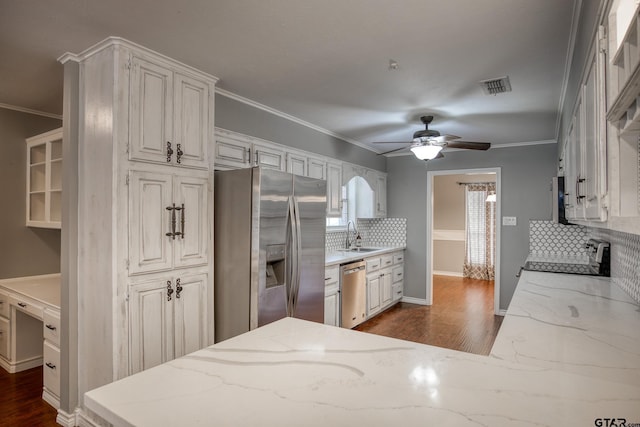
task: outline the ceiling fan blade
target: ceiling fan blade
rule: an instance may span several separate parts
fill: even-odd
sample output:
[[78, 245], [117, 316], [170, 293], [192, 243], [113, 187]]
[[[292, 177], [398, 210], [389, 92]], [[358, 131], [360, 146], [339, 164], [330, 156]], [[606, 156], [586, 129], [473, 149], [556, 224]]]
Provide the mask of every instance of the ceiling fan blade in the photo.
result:
[[410, 144], [413, 142], [411, 141], [374, 141], [373, 144]]
[[400, 148], [385, 152], [377, 154], [379, 155], [383, 155], [391, 153], [396, 152], [407, 149], [411, 148], [409, 147], [411, 146], [408, 146]]
[[461, 139], [459, 138], [461, 137], [454, 135], [439, 135], [441, 136], [437, 136], [430, 138], [432, 141], [440, 143], [448, 142]]
[[441, 150], [439, 153], [438, 151], [438, 153], [434, 159], [443, 158], [445, 157], [443, 153], [442, 152]]
[[459, 141], [453, 141], [446, 144], [448, 148], [468, 149], [477, 150], [488, 150], [491, 146], [491, 144], [486, 142]]

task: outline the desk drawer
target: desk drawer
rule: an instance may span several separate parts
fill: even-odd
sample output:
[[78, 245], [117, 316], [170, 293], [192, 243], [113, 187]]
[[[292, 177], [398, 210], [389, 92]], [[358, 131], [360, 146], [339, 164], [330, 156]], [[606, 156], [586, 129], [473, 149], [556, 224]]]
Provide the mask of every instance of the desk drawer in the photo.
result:
[[43, 386], [56, 396], [60, 395], [60, 349], [46, 341], [44, 343], [43, 368]]
[[2, 290], [0, 290], [0, 316], [7, 318], [9, 318], [9, 298], [7, 293]]
[[10, 331], [9, 320], [4, 318], [0, 317], [0, 356], [4, 357], [5, 359], [9, 359], [10, 354], [9, 350], [10, 336]]
[[51, 341], [54, 345], [59, 347], [60, 343], [60, 318], [59, 313], [49, 309], [45, 309], [43, 316], [43, 336], [45, 340]]
[[18, 309], [23, 311], [41, 320], [43, 319], [43, 313], [44, 309], [43, 306], [29, 299], [12, 295], [9, 298], [10, 305], [14, 306]]

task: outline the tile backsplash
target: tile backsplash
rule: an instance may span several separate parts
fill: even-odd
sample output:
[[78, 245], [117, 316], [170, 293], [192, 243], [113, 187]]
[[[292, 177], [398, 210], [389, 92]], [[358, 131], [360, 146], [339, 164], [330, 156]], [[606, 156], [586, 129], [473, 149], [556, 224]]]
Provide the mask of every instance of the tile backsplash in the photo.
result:
[[[361, 218], [357, 220], [356, 228], [360, 233], [363, 240], [363, 246], [375, 246], [406, 247], [406, 218], [372, 218], [363, 219]], [[326, 251], [329, 252], [338, 250], [344, 248], [346, 235], [344, 230], [338, 231], [327, 231], [326, 236]]]
[[589, 238], [593, 238], [607, 241], [611, 243], [611, 278], [613, 282], [623, 289], [636, 301], [640, 303], [640, 236], [611, 230], [573, 225], [563, 225], [548, 221], [536, 221], [532, 220], [529, 224], [529, 247], [531, 255], [584, 257], [588, 256], [583, 246]]

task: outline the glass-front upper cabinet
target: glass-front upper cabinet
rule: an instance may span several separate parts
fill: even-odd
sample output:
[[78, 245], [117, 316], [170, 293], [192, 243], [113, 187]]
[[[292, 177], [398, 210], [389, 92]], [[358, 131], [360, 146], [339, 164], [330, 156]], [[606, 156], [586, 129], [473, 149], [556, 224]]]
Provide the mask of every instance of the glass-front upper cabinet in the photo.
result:
[[27, 154], [26, 177], [27, 186], [26, 203], [26, 225], [32, 227], [61, 229], [62, 177], [62, 127], [27, 139]]

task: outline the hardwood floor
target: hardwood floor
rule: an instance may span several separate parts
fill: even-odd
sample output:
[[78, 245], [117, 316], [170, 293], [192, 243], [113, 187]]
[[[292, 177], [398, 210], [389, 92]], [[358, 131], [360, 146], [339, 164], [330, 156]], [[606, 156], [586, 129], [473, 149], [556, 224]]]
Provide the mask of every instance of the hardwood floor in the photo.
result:
[[354, 328], [355, 330], [477, 354], [488, 355], [504, 317], [493, 315], [493, 282], [480, 280], [434, 275], [433, 286], [433, 306], [426, 306], [404, 303], [399, 303], [372, 319]]
[[58, 412], [42, 399], [42, 379], [43, 375], [42, 366], [14, 374], [10, 374], [0, 367], [0, 427], [59, 427], [55, 420]]

